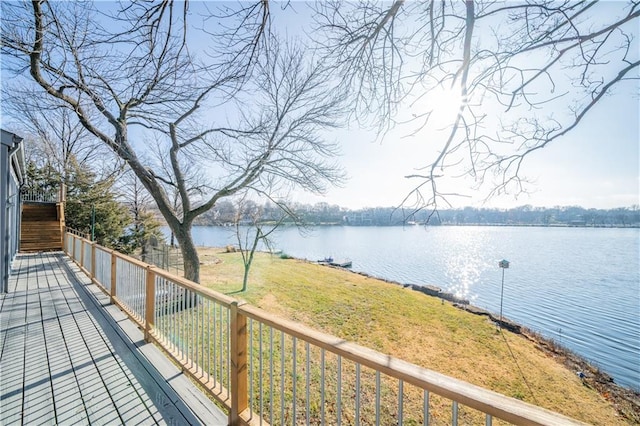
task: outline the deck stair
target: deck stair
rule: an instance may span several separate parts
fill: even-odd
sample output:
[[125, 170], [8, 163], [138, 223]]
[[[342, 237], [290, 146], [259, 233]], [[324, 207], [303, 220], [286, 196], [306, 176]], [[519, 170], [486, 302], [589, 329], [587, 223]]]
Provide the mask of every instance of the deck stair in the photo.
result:
[[22, 216], [20, 246], [20, 252], [28, 252], [62, 250], [62, 228], [64, 224], [64, 215], [62, 211], [63, 205], [60, 203], [24, 203], [22, 207]]

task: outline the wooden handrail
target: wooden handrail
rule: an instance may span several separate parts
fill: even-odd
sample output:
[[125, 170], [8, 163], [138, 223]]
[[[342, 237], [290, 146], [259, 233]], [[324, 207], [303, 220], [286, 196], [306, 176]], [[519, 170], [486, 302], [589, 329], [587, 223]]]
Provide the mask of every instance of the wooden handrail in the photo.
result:
[[239, 312], [252, 319], [297, 338], [367, 367], [416, 386], [504, 420], [517, 424], [544, 425], [577, 425], [581, 423], [542, 408], [445, 375], [410, 363], [374, 350], [310, 328], [299, 323], [283, 319], [251, 305], [246, 304], [238, 307]]
[[[206, 288], [201, 285], [188, 280], [163, 269], [158, 268], [154, 271], [157, 276], [165, 278], [177, 284], [186, 289], [194, 292], [213, 300], [223, 306], [229, 308], [231, 304], [238, 300], [219, 292]], [[98, 245], [96, 246], [111, 253], [116, 257], [142, 268], [146, 268], [151, 265], [133, 257]], [[91, 244], [91, 241], [87, 238], [86, 238], [73, 234], [75, 238], [78, 238], [82, 241]], [[76, 255], [74, 252], [72, 258]]]
[[197, 284], [182, 277], [173, 274], [165, 270], [159, 268], [155, 271], [156, 275], [167, 279], [179, 285], [188, 290], [198, 293], [198, 294], [214, 301], [224, 307], [229, 308], [234, 303], [238, 301], [238, 300], [219, 292], [206, 288], [199, 284]]
[[[202, 383], [210, 390], [215, 389], [215, 397], [230, 408], [229, 421], [232, 425], [249, 423], [247, 414], [251, 411], [248, 398], [248, 343], [247, 320], [252, 320], [353, 362], [479, 411], [514, 424], [529, 425], [578, 425], [582, 423], [551, 411], [413, 364], [337, 337], [279, 317], [263, 310], [209, 289], [126, 255], [92, 244], [92, 272], [83, 268], [84, 244], [92, 242], [71, 234], [74, 240], [81, 238], [80, 266], [87, 274], [95, 275], [95, 246], [111, 254], [111, 301], [127, 311], [130, 316], [136, 315], [118, 301], [116, 285], [117, 258], [146, 269], [145, 292], [145, 313], [144, 322], [145, 340], [157, 342], [197, 380], [199, 367], [164, 345], [154, 330], [156, 277], [161, 277], [185, 289], [229, 309], [229, 323], [231, 381], [228, 400], [219, 398], [228, 391], [217, 383]], [[70, 255], [76, 260], [77, 255], [74, 242]]]

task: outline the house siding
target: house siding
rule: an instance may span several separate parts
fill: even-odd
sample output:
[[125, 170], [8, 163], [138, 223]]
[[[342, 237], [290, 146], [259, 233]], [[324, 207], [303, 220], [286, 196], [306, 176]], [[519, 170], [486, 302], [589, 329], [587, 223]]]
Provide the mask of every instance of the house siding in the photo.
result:
[[8, 289], [8, 282], [11, 271], [11, 264], [19, 248], [21, 205], [19, 191], [24, 178], [24, 157], [21, 143], [23, 139], [12, 133], [1, 129], [0, 150], [0, 267], [0, 274], [2, 279], [0, 283], [0, 292], [6, 293]]

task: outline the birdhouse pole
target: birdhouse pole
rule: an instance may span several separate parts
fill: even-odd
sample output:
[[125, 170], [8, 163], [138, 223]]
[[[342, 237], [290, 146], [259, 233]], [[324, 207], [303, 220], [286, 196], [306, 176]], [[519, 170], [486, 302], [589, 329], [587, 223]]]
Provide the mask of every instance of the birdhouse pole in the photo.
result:
[[502, 271], [501, 295], [500, 300], [500, 310], [499, 325], [500, 329], [502, 328], [503, 318], [503, 303], [504, 285], [505, 269], [509, 268], [509, 261], [502, 259], [498, 264]]

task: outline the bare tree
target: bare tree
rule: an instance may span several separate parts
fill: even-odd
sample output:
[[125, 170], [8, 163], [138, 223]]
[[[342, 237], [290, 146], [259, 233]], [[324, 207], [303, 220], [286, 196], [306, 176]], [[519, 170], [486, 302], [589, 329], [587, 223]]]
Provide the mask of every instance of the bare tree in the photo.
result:
[[[321, 2], [316, 5], [316, 30], [325, 36], [315, 36], [351, 91], [354, 115], [362, 122], [374, 118], [381, 135], [400, 124], [411, 124], [410, 136], [421, 137], [426, 126], [436, 127], [443, 132], [429, 141], [435, 145], [433, 158], [424, 158], [421, 169], [406, 177], [417, 180], [415, 190], [404, 201], [416, 200], [416, 207], [447, 205], [451, 195], [442, 191], [436, 183], [448, 172], [471, 177], [480, 185], [487, 182], [490, 188], [489, 196], [506, 192], [527, 190], [521, 171], [524, 160], [532, 153], [563, 137], [583, 122], [595, 105], [626, 80], [638, 80], [638, 22], [640, 7], [639, 2], [553, 1], [496, 2], [492, 1], [412, 1], [396, 0], [392, 2], [362, 1], [354, 3]], [[458, 106], [449, 117], [433, 119], [445, 98], [458, 96]]]
[[278, 206], [278, 214], [274, 216], [272, 211], [270, 217], [265, 217], [265, 208], [252, 200], [245, 197], [238, 199], [236, 210], [236, 215], [234, 221], [236, 241], [242, 257], [244, 270], [243, 275], [243, 283], [240, 292], [245, 292], [248, 287], [248, 279], [254, 256], [259, 244], [263, 244], [269, 251], [273, 251], [273, 242], [272, 237], [276, 230], [288, 219], [292, 220], [295, 224], [300, 222], [294, 212], [283, 202], [275, 201], [275, 205]]
[[121, 201], [128, 208], [132, 221], [131, 226], [124, 239], [126, 243], [126, 248], [129, 253], [139, 249], [141, 250], [140, 254], [142, 261], [147, 261], [147, 250], [151, 239], [163, 240], [160, 230], [160, 224], [152, 210], [153, 199], [137, 178], [133, 172], [129, 170], [122, 175], [118, 180], [117, 187]]
[[102, 170], [99, 175], [108, 175], [121, 168], [119, 164], [113, 164], [115, 157], [82, 126], [73, 112], [53, 99], [42, 99], [32, 90], [11, 88], [11, 90], [3, 90], [3, 112], [14, 120], [9, 126], [20, 128], [20, 133], [29, 135], [27, 145], [29, 161], [33, 161], [39, 167], [46, 165], [51, 166], [65, 183], [73, 160], [81, 167], [88, 166], [97, 172], [103, 169], [105, 157], [111, 160], [111, 165], [106, 170]]
[[[211, 209], [219, 200], [233, 195], [248, 187], [259, 188], [292, 185], [319, 192], [342, 175], [331, 160], [336, 147], [321, 137], [321, 130], [337, 125], [342, 112], [342, 100], [328, 86], [322, 61], [304, 60], [301, 49], [281, 47], [269, 33], [269, 11], [267, 1], [239, 5], [237, 10], [223, 5], [222, 10], [202, 15], [222, 23], [212, 28], [206, 18], [203, 25], [215, 36], [210, 39], [211, 50], [199, 58], [195, 53], [193, 27], [187, 22], [190, 4], [170, 1], [158, 3], [140, 1], [91, 7], [86, 3], [33, 1], [31, 6], [2, 2], [2, 50], [7, 66], [17, 76], [28, 74], [47, 95], [63, 102], [75, 113], [82, 125], [128, 165], [151, 195], [179, 243], [183, 256], [186, 278], [199, 282], [199, 258], [190, 232], [194, 219]], [[167, 173], [147, 155], [148, 147], [142, 146], [140, 138], [132, 137], [131, 129], [143, 129], [153, 134], [170, 167]], [[191, 168], [205, 169], [210, 182], [195, 197], [185, 176]], [[180, 212], [175, 210], [168, 189], [175, 189], [179, 197]]]

